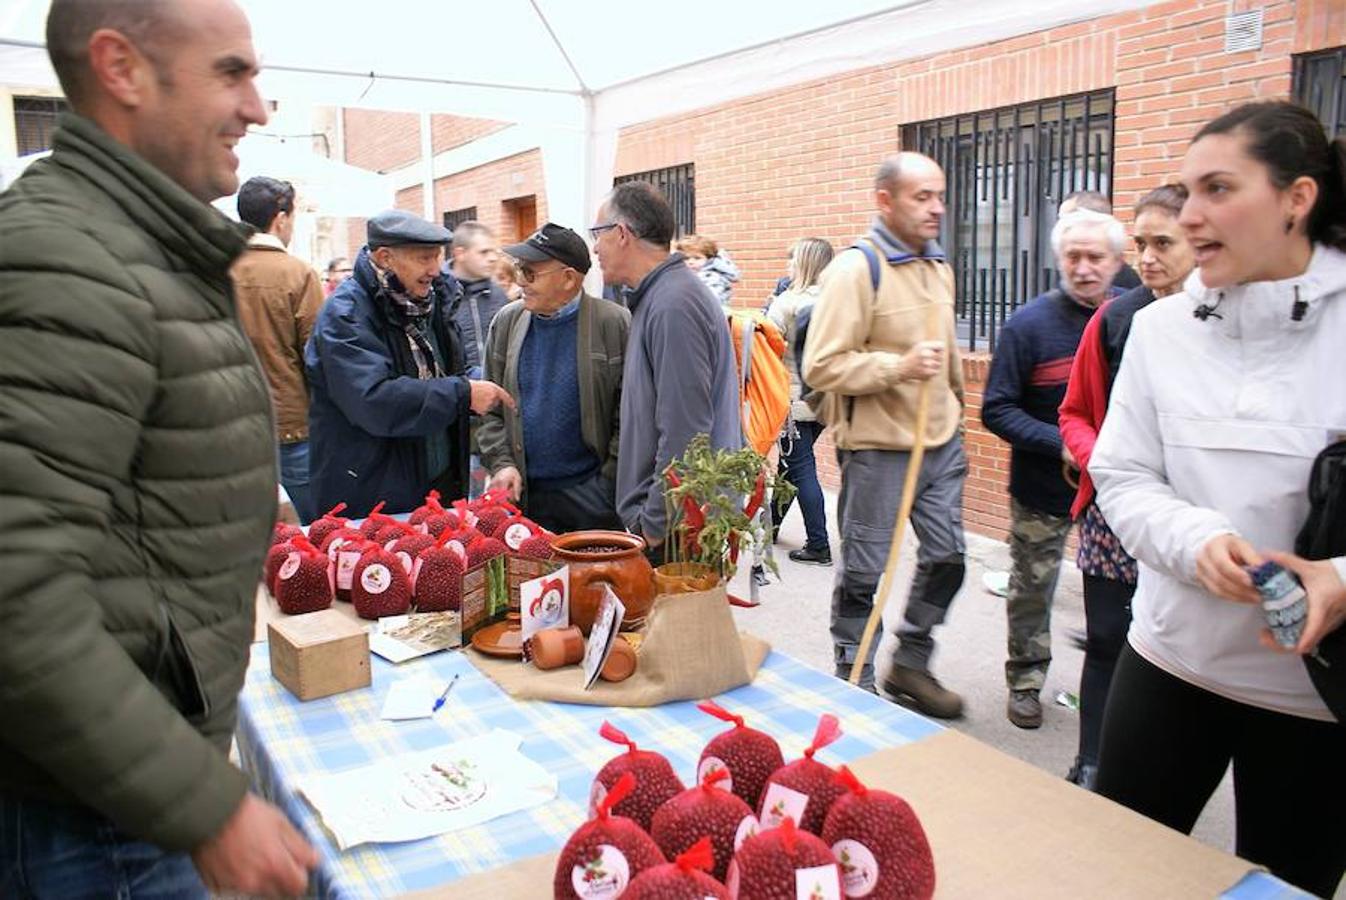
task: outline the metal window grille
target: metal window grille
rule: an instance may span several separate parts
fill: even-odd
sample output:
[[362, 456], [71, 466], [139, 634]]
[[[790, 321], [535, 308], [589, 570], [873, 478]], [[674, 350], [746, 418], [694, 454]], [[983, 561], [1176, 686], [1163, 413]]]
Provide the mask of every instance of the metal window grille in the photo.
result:
[[993, 351], [998, 328], [1019, 305], [1056, 285], [1056, 265], [1049, 238], [1061, 199], [1075, 190], [1094, 190], [1110, 196], [1113, 165], [1114, 92], [1110, 89], [905, 125], [902, 134], [903, 147], [927, 154], [940, 162], [947, 179], [946, 213], [940, 240], [954, 269], [959, 337], [971, 351], [983, 343]]
[[1292, 92], [1295, 100], [1313, 111], [1323, 124], [1330, 138], [1346, 137], [1346, 46], [1312, 53], [1293, 56], [1293, 81]]
[[443, 226], [451, 231], [455, 230], [463, 222], [477, 219], [477, 208], [473, 206], [443, 213]]
[[614, 179], [614, 184], [636, 181], [643, 181], [652, 184], [660, 190], [673, 208], [676, 227], [675, 238], [695, 232], [695, 191], [694, 164], [689, 163], [660, 169], [620, 176]]
[[66, 102], [58, 98], [32, 97], [13, 97], [13, 104], [17, 149], [19, 156], [50, 150], [52, 133], [55, 129], [58, 115], [68, 109]]

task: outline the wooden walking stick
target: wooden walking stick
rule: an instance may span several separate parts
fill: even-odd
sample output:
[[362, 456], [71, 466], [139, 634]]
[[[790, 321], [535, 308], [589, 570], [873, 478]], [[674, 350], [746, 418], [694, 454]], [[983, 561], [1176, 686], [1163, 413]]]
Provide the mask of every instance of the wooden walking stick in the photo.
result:
[[[915, 498], [920, 469], [923, 461], [930, 402], [930, 379], [926, 379], [919, 385], [915, 426], [913, 441], [887, 560], [868, 620], [862, 633], [856, 660], [852, 664], [849, 682], [853, 685], [858, 685], [875, 633], [880, 626], [894, 577], [906, 526]], [[941, 322], [943, 306], [937, 302], [931, 302], [927, 308], [925, 330], [930, 340], [942, 334]]]

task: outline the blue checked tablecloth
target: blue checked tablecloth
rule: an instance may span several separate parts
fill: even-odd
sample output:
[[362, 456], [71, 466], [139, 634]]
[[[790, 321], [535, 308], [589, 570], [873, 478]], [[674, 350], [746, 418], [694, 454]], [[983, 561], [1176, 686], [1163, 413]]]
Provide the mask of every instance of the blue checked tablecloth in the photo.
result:
[[[685, 784], [692, 785], [699, 753], [711, 737], [729, 726], [682, 702], [641, 710], [513, 700], [456, 651], [435, 654], [396, 667], [374, 656], [371, 688], [302, 703], [271, 677], [267, 644], [255, 644], [240, 704], [237, 740], [242, 764], [260, 793], [283, 808], [321, 851], [322, 861], [313, 882], [320, 897], [382, 897], [451, 883], [458, 878], [559, 848], [586, 816], [590, 784], [597, 770], [622, 748], [597, 736], [601, 721], [608, 719], [642, 747], [664, 753]], [[416, 842], [359, 846], [342, 853], [329, 838], [311, 807], [292, 790], [297, 777], [307, 773], [340, 771], [396, 754], [427, 749], [498, 728], [523, 736], [522, 753], [556, 773], [560, 791], [555, 801], [474, 827]], [[719, 696], [720, 703], [778, 739], [787, 761], [798, 758], [810, 741], [821, 712], [838, 715], [845, 736], [818, 754], [821, 761], [836, 764], [922, 738], [940, 729], [936, 724], [773, 650], [753, 683]], [[421, 673], [444, 682], [461, 672], [448, 703], [432, 719], [392, 722], [378, 717], [392, 681]]]

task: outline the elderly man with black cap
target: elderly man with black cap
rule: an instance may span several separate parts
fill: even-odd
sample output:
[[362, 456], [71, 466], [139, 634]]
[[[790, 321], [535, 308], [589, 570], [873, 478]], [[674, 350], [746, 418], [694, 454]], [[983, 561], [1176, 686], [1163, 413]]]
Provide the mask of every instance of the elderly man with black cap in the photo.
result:
[[556, 533], [592, 528], [623, 529], [614, 507], [622, 373], [631, 315], [621, 306], [584, 293], [581, 283], [591, 264], [588, 247], [576, 232], [549, 222], [522, 243], [503, 248], [514, 261], [524, 297], [502, 308], [491, 326], [486, 350], [485, 377], [502, 384], [516, 402], [516, 407], [499, 407], [484, 417], [476, 433], [482, 458], [491, 476], [490, 487], [508, 489], [531, 518]]
[[318, 510], [346, 502], [346, 515], [363, 516], [381, 500], [390, 514], [418, 507], [428, 490], [437, 489], [446, 499], [466, 496], [470, 411], [481, 415], [502, 402], [512, 406], [513, 400], [497, 384], [465, 378], [461, 337], [445, 313], [443, 283], [439, 274], [442, 249], [451, 239], [450, 231], [405, 212], [392, 209], [368, 220], [367, 245], [356, 257], [353, 274], [337, 288], [322, 309], [304, 354], [310, 389], [311, 490]]

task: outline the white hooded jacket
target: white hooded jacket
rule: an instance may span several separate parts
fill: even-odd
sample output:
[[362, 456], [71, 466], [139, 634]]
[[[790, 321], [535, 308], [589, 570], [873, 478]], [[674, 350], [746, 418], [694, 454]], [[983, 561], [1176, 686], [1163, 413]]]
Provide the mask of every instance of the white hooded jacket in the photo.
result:
[[[1157, 301], [1136, 315], [1107, 415], [1089, 466], [1106, 520], [1141, 566], [1128, 641], [1143, 658], [1178, 678], [1233, 700], [1285, 713], [1332, 722], [1299, 657], [1262, 648], [1257, 637], [1264, 623], [1260, 608], [1215, 598], [1196, 584], [1196, 562], [1203, 544], [1220, 533], [1238, 533], [1258, 549], [1289, 551], [1308, 512], [1307, 488], [1312, 460], [1328, 443], [1346, 437], [1346, 253], [1317, 245], [1307, 270], [1297, 278], [1208, 290], [1194, 271], [1181, 293]], [[1346, 583], [1345, 556], [1332, 561]], [[1201, 306], [1215, 311], [1203, 320], [1193, 314]], [[1303, 317], [1294, 319], [1298, 301]]]

